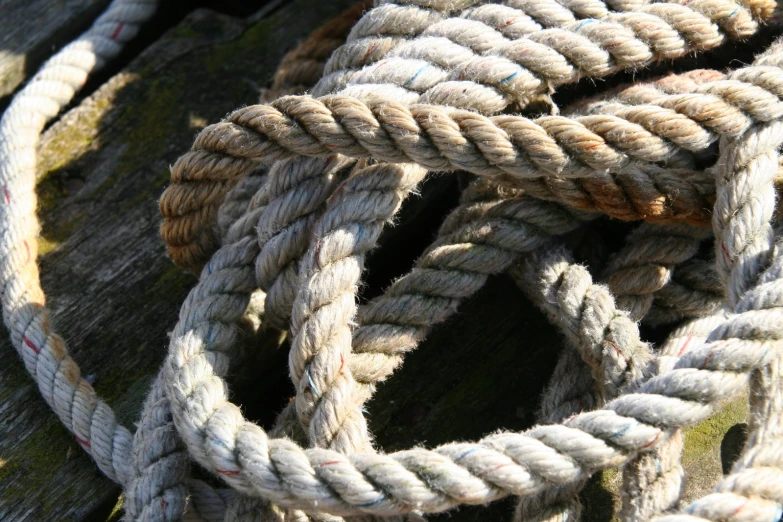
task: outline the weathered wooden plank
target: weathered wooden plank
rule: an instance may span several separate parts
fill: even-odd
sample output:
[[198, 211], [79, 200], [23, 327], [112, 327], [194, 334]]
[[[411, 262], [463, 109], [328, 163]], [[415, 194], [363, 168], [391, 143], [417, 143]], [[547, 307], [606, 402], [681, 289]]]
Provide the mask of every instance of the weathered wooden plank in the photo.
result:
[[[41, 261], [44, 285], [58, 331], [62, 333], [85, 375], [93, 376], [97, 391], [114, 406], [122, 422], [131, 428], [149, 384], [166, 351], [167, 329], [173, 327], [181, 301], [194, 280], [171, 264], [158, 237], [157, 198], [169, 178], [168, 165], [190, 146], [198, 129], [234, 108], [258, 100], [258, 86], [268, 83], [282, 55], [315, 27], [350, 4], [351, 0], [328, 2], [303, 0], [287, 3], [265, 16], [242, 21], [204, 11], [196, 12], [46, 132], [40, 151], [40, 212], [43, 222]], [[118, 489], [104, 478], [46, 406], [4, 334], [0, 337], [0, 380], [0, 520], [80, 520], [115, 505]]]
[[0, 4], [0, 99], [14, 91], [25, 79], [33, 74], [38, 66], [51, 54], [53, 48], [62, 46], [88, 27], [94, 17], [107, 6], [110, 0], [3, 0]]

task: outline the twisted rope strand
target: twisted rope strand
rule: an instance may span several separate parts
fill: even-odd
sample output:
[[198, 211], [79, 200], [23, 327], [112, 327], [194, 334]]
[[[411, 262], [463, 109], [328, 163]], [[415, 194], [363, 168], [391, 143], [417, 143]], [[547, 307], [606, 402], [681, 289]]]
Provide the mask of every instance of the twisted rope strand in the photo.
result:
[[355, 381], [345, 362], [351, 352], [351, 324], [356, 313], [355, 296], [363, 267], [365, 254], [375, 246], [385, 223], [392, 218], [405, 198], [425, 176], [426, 171], [419, 166], [383, 164], [364, 166], [360, 164], [355, 172], [344, 182], [330, 199], [327, 209], [314, 226], [312, 234], [315, 239], [301, 261], [300, 270], [302, 281], [294, 303], [291, 323], [292, 341], [289, 363], [292, 379], [297, 386], [296, 406], [302, 426], [310, 428], [310, 442], [318, 447], [333, 448], [344, 453], [371, 449], [365, 420], [361, 410], [361, 400], [353, 400]]
[[548, 318], [555, 320], [564, 333], [570, 344], [578, 349], [583, 359], [591, 368], [601, 396], [611, 399], [618, 396], [624, 388], [633, 389], [645, 380], [651, 356], [648, 346], [640, 340], [637, 324], [629, 319], [628, 314], [615, 307], [614, 299], [605, 286], [593, 284], [590, 273], [583, 267], [572, 263], [567, 254], [560, 249], [548, 249], [524, 258], [519, 264], [512, 267], [509, 272], [517, 283]]
[[[454, 16], [437, 21], [424, 15], [415, 29], [405, 34], [414, 39], [390, 41], [383, 60], [371, 64], [358, 71], [341, 69], [325, 76], [314, 89], [316, 96], [341, 91], [358, 97], [378, 91], [367, 87], [383, 85], [383, 90], [397, 99], [471, 109], [487, 114], [500, 112], [511, 103], [525, 105], [532, 95], [549, 92], [553, 87], [574, 82], [583, 77], [601, 77], [622, 69], [643, 66], [656, 60], [677, 58], [689, 52], [713, 48], [723, 42], [725, 37], [742, 38], [752, 35], [759, 27], [753, 15], [773, 17], [775, 4], [758, 2], [751, 11], [733, 1], [709, 1], [684, 2], [638, 3], [635, 11], [617, 13], [609, 12], [599, 18], [590, 18], [532, 32], [512, 41], [481, 21]], [[382, 12], [372, 17], [372, 10], [365, 18], [384, 21], [383, 29], [375, 29], [376, 23], [368, 22], [369, 26], [382, 33], [391, 31], [395, 24], [394, 6], [380, 6]], [[360, 21], [348, 41], [361, 34], [364, 24]], [[352, 46], [345, 51], [361, 56], [360, 50]], [[415, 9], [407, 6], [402, 9], [407, 13]], [[429, 16], [432, 10], [423, 10]]]
[[707, 173], [684, 168], [671, 168], [643, 163], [632, 163], [614, 172], [594, 172], [590, 176], [576, 179], [554, 175], [538, 178], [506, 178], [496, 180], [501, 184], [521, 189], [536, 198], [560, 203], [576, 209], [591, 212], [600, 212], [610, 217], [626, 221], [644, 220], [653, 223], [669, 224], [682, 223], [703, 227], [711, 220], [710, 210], [714, 201], [714, 181]]
[[81, 378], [78, 366], [69, 356], [63, 339], [52, 331], [50, 315], [45, 308], [36, 261], [39, 224], [35, 216], [35, 181], [36, 149], [44, 124], [68, 104], [85, 82], [89, 73], [99, 68], [119, 53], [125, 43], [135, 36], [140, 25], [154, 14], [157, 2], [140, 0], [115, 0], [85, 33], [45, 63], [24, 89], [16, 95], [0, 121], [0, 182], [4, 195], [0, 209], [2, 265], [0, 269], [2, 289], [3, 319], [10, 332], [12, 343], [37, 383], [45, 400], [76, 438], [80, 445], [96, 462], [103, 473], [116, 482], [125, 483], [130, 479], [130, 432], [118, 425], [111, 409], [99, 399], [90, 384]]
[[[783, 103], [775, 93], [783, 86], [783, 75], [778, 68], [752, 66], [732, 73], [729, 80], [705, 83], [689, 95], [668, 95], [666, 104], [688, 101], [677, 109], [686, 114], [675, 115], [676, 125], [667, 125], [656, 135], [643, 127], [615, 116], [546, 117], [530, 120], [524, 117], [507, 115], [488, 118], [466, 111], [426, 105], [413, 105], [409, 110], [390, 100], [365, 102], [337, 95], [316, 100], [308, 97], [285, 97], [268, 106], [255, 106], [235, 111], [225, 122], [207, 127], [195, 141], [194, 150], [214, 150], [242, 160], [267, 161], [288, 157], [292, 153], [315, 156], [336, 152], [352, 157], [371, 156], [389, 162], [415, 162], [431, 170], [462, 169], [483, 176], [539, 177], [548, 173], [569, 177], [588, 177], [595, 171], [619, 169], [633, 161], [663, 162], [678, 149], [703, 150], [720, 135], [737, 136], [753, 123], [771, 121], [783, 114]], [[714, 119], [717, 103], [725, 117]], [[632, 106], [628, 110], [643, 111], [647, 106]], [[689, 125], [694, 130], [683, 134], [682, 125]], [[181, 160], [185, 165], [194, 156], [186, 155]]]
[[360, 1], [344, 11], [339, 15], [314, 31], [294, 49], [284, 56], [275, 72], [270, 89], [262, 91], [261, 100], [265, 102], [269, 102], [282, 95], [293, 94], [302, 94], [317, 83], [322, 76], [326, 63], [335, 50], [343, 45], [352, 27], [362, 16], [364, 12], [370, 5], [370, 1]]
[[327, 200], [344, 179], [345, 175], [356, 162], [343, 157], [328, 157], [286, 160], [273, 165], [268, 185], [264, 188], [267, 200], [265, 208], [259, 212], [256, 220], [257, 240], [261, 251], [255, 262], [257, 285], [266, 292], [265, 305], [265, 321], [268, 325], [284, 330], [288, 329], [290, 315], [300, 280], [297, 264], [308, 249], [315, 225], [323, 212]]
[[[535, 179], [510, 179], [497, 181], [521, 188], [534, 197], [559, 202], [585, 211], [600, 211], [612, 217], [627, 220], [644, 220], [668, 223], [681, 220], [690, 224], [706, 224], [711, 218], [709, 210], [714, 202], [714, 183], [710, 174], [680, 169], [668, 169], [645, 163], [637, 163], [620, 169], [618, 173], [596, 172], [589, 177], [575, 180], [552, 175]], [[587, 106], [600, 106], [605, 109], [613, 103], [632, 104], [650, 100], [650, 93], [683, 94], [706, 82], [725, 78], [725, 74], [708, 70], [700, 70], [676, 75], [672, 75], [644, 84], [636, 84], [616, 89], [612, 94], [576, 104], [565, 111], [565, 115], [582, 114]], [[166, 229], [183, 220], [189, 220], [187, 224], [175, 225], [188, 231], [188, 236], [171, 239], [164, 232], [164, 240], [169, 246], [169, 254], [175, 262], [187, 268], [200, 267], [217, 246], [217, 241], [209, 252], [203, 249], [204, 242], [199, 242], [201, 257], [190, 256], [186, 259], [176, 253], [182, 241], [186, 244], [196, 236], [211, 235], [211, 223], [203, 217], [215, 207], [210, 204], [198, 212], [192, 212], [182, 217], [165, 215]], [[291, 63], [316, 63], [306, 57], [306, 51], [315, 53], [312, 36], [289, 54]], [[161, 198], [161, 208], [170, 209], [169, 199], [179, 199], [182, 186], [192, 182], [181, 182], [175, 177], [172, 184], [164, 192]], [[211, 195], [216, 187], [226, 187], [225, 183], [217, 185], [205, 180], [204, 191]], [[286, 87], [284, 74], [283, 79], [275, 81], [280, 90]], [[288, 312], [274, 311], [270, 315], [287, 317]], [[686, 160], [684, 166], [692, 167], [692, 160]], [[670, 159], [669, 165], [677, 164], [675, 157]], [[221, 208], [227, 207], [230, 201], [225, 201]], [[331, 31], [334, 27], [330, 24], [325, 27]], [[202, 201], [197, 195], [193, 200]]]
[[[489, 274], [501, 272], [522, 253], [544, 243], [548, 234], [568, 232], [578, 225], [578, 220], [550, 204], [540, 203], [525, 197], [515, 201], [495, 201], [487, 207], [486, 200], [492, 196], [478, 186], [464, 193], [463, 206], [453, 212], [441, 229], [441, 238], [421, 257], [413, 271], [395, 282], [384, 294], [361, 308], [358, 315], [359, 326], [353, 332], [353, 354], [340, 356], [340, 368], [345, 360], [355, 379], [366, 386], [355, 391], [356, 410], [368, 399], [376, 382], [385, 378], [399, 365], [405, 352], [414, 348], [434, 324], [444, 321], [457, 310], [457, 305], [480, 289]], [[298, 374], [306, 377], [301, 384], [307, 394], [324, 388], [312, 380], [313, 369], [302, 371], [304, 359], [300, 359]], [[361, 242], [362, 250], [375, 241], [367, 243], [368, 232], [362, 229]], [[372, 229], [371, 222], [361, 226]], [[291, 354], [301, 358], [295, 350]], [[385, 183], [380, 178], [374, 183]], [[284, 412], [281, 417], [292, 417]], [[319, 295], [329, 295], [322, 290]]]
[[[656, 446], [654, 450], [640, 454], [623, 467], [623, 481], [620, 492], [622, 500], [622, 507], [620, 513], [621, 520], [632, 522], [647, 520], [656, 515], [670, 510], [675, 507], [680, 497], [685, 472], [680, 459], [684, 442], [682, 432], [678, 430], [671, 434], [668, 440]], [[653, 360], [652, 373], [659, 374], [671, 370], [682, 355], [704, 345], [710, 333], [726, 321], [727, 317], [723, 310], [692, 320], [675, 330], [661, 347], [657, 358]]]
[[[537, 252], [511, 268], [510, 273], [517, 283], [540, 309], [562, 329], [570, 344], [578, 350], [587, 367], [592, 369], [597, 391], [583, 385], [576, 390], [579, 402], [585, 395], [589, 400], [595, 392], [600, 406], [605, 399], [615, 398], [622, 390], [635, 388], [647, 377], [652, 353], [640, 339], [637, 325], [624, 313], [615, 308], [613, 299], [605, 287], [593, 284], [591, 276], [583, 267], [573, 264], [567, 252], [561, 248], [553, 250], [548, 249]], [[515, 521], [531, 520], [552, 521], [573, 519], [579, 520], [580, 504], [577, 495], [584, 485], [582, 481], [551, 493], [546, 491], [539, 497], [520, 499], [515, 512]], [[565, 396], [575, 391], [569, 382], [558, 395]], [[571, 378], [581, 375], [582, 369], [573, 368]], [[577, 401], [578, 408], [572, 414], [587, 410]]]
[[[510, 14], [509, 9], [514, 11], [514, 20], [528, 19], [528, 13], [506, 6], [481, 6], [467, 10], [462, 21], [454, 18], [445, 20], [438, 11], [454, 9], [453, 3], [423, 2], [424, 8], [414, 6], [382, 5], [366, 14], [356, 25], [348, 38], [348, 43], [337, 50], [326, 66], [327, 76], [314, 89], [314, 94], [324, 94], [338, 90], [357, 72], [344, 69], [374, 63], [387, 54], [398, 54], [388, 59], [413, 64], [413, 73], [417, 80], [421, 75], [421, 58], [432, 59], [431, 53], [437, 49], [438, 65], [452, 68], [460, 65], [459, 77], [472, 74], [473, 69], [484, 71], [502, 70], [507, 64], [496, 66], [482, 62], [493, 58], [473, 55], [473, 51], [449, 40], [447, 36], [458, 39], [465, 35], [461, 24]], [[251, 168], [250, 164], [202, 151], [187, 160], [183, 158], [172, 172], [173, 185], [168, 188], [161, 201], [161, 212], [166, 218], [161, 226], [161, 234], [169, 247], [169, 254], [177, 262], [196, 270], [215, 248], [214, 237], [208, 227], [193, 225], [211, 222], [223, 195], [235, 181]], [[746, 27], [731, 34], [738, 36], [754, 31], [755, 23], [748, 22], [750, 13], [762, 19], [772, 17], [775, 5], [768, 2], [749, 2], [747, 11], [731, 2], [714, 5], [709, 2], [691, 2], [683, 13], [679, 13], [680, 5], [649, 5], [636, 2], [614, 2], [616, 8], [623, 11], [637, 7], [661, 11], [670, 22], [674, 19], [698, 33], [697, 25], [706, 21], [700, 10], [728, 24], [728, 30], [734, 27]], [[521, 6], [547, 27], [577, 23], [576, 17], [594, 15], [586, 20], [578, 23], [578, 29], [595, 25], [596, 17], [611, 14], [598, 2], [585, 6], [579, 2], [568, 2], [558, 8], [553, 1]], [[541, 43], [528, 42], [534, 47], [528, 52], [524, 43], [520, 49], [508, 51], [513, 55], [544, 54], [534, 69], [539, 72], [542, 67], [551, 65], [551, 51], [546, 46], [566, 42], [560, 35], [550, 35], [540, 50]], [[443, 90], [442, 97], [451, 104], [459, 106], [460, 99], [477, 99], [477, 96], [466, 96], [462, 86], [465, 82], [460, 80], [439, 83], [436, 88]], [[383, 71], [370, 68], [363, 73], [365, 79], [383, 83], [390, 81], [389, 74], [400, 75], [400, 71], [412, 68], [394, 61], [395, 67], [383, 65]], [[597, 52], [590, 40], [574, 34], [579, 43], [568, 55], [579, 64], [579, 45], [592, 49], [584, 52], [584, 57]], [[624, 17], [642, 16], [638, 21], [646, 29], [638, 34], [645, 34], [653, 26], [643, 13], [612, 13]], [[513, 43], [479, 21], [472, 22], [482, 34], [497, 34], [499, 39], [513, 47]], [[339, 40], [345, 29], [341, 18], [324, 30], [325, 34], [330, 35], [333, 29]], [[617, 34], [612, 28], [595, 27], [589, 37]], [[640, 187], [639, 196], [650, 194], [650, 184], [643, 179], [636, 183]], [[316, 53], [309, 39], [293, 57], [309, 52]], [[447, 25], [457, 23], [458, 27], [439, 32], [437, 20]], [[609, 42], [609, 48], [622, 54], [624, 47], [618, 42]], [[188, 181], [194, 182], [200, 179], [206, 187], [196, 192]], [[523, 97], [531, 94], [518, 86], [506, 85]], [[430, 32], [421, 42], [404, 40], [422, 34], [425, 30]], [[575, 81], [581, 73], [573, 69], [570, 79], [561, 79], [560, 83]], [[687, 46], [684, 41], [674, 39], [678, 42], [669, 42], [670, 47]], [[512, 74], [504, 74], [499, 81], [505, 85]], [[411, 77], [403, 75], [399, 82], [406, 86]], [[661, 32], [652, 31], [653, 38], [666, 34], [665, 30]], [[565, 15], [570, 9], [578, 11], [575, 16]], [[439, 102], [435, 99], [422, 97], [420, 101]], [[373, 97], [379, 90], [376, 86], [370, 89]], [[530, 31], [538, 31], [538, 25], [532, 25]], [[555, 85], [549, 80], [545, 81], [546, 86]], [[434, 72], [438, 67], [425, 66]], [[593, 195], [600, 194], [600, 190], [592, 190]], [[471, 55], [477, 65], [471, 65]]]
[[653, 300], [653, 305], [643, 321], [651, 325], [672, 323], [686, 318], [709, 313], [717, 309], [725, 298], [725, 290], [715, 268], [714, 262], [709, 262], [695, 259], [677, 266], [673, 270], [669, 282], [657, 292]]
[[[615, 297], [617, 303], [620, 308], [629, 311], [631, 318], [638, 321], [644, 318], [652, 307], [655, 294], [670, 282], [674, 268], [692, 259], [697, 253], [701, 242], [711, 237], [708, 230], [693, 227], [679, 226], [660, 226], [643, 224], [632, 232], [626, 239], [626, 245], [610, 261], [607, 270], [606, 282]], [[694, 314], [703, 315], [715, 309], [721, 300], [722, 295], [714, 295], [709, 307], [693, 309]], [[693, 307], [680, 307], [691, 313]]]

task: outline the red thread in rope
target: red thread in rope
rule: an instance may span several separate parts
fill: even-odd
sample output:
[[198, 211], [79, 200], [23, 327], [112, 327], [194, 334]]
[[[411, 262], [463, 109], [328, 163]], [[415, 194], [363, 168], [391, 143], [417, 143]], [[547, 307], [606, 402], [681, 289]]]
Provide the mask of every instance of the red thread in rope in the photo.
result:
[[34, 344], [25, 336], [23, 338], [23, 342], [31, 349], [37, 354], [40, 354], [40, 349]]
[[734, 263], [733, 259], [728, 251], [726, 246], [725, 243], [721, 242], [720, 247], [729, 264], [733, 265]]
[[714, 343], [711, 349], [700, 368], [701, 369], [705, 369], [708, 365], [715, 352], [715, 351], [721, 343]]
[[86, 440], [81, 438], [77, 435], [74, 435], [75, 439], [83, 446], [86, 448], [90, 448], [90, 444], [89, 440]]
[[655, 444], [658, 440], [660, 438], [661, 432], [657, 433], [659, 434], [656, 434], [652, 441], [645, 445], [640, 448], [641, 449], [645, 449]]
[[241, 472], [237, 470], [216, 470], [216, 474], [217, 473], [222, 475], [231, 476], [239, 475]]
[[6, 204], [10, 204], [11, 200], [10, 194], [6, 186], [3, 187], [3, 191], [5, 198]]
[[746, 502], [745, 502], [741, 505], [734, 511], [729, 515], [728, 519], [732, 519], [738, 514], [746, 507], [748, 503]]
[[366, 60], [371, 53], [375, 50], [377, 46], [377, 42], [373, 42], [368, 48], [368, 49], [361, 59], [362, 62], [366, 61]]
[[320, 467], [332, 465], [336, 465], [341, 463], [341, 461], [336, 460], [334, 461], [330, 461], [322, 463], [318, 466]]
[[120, 22], [111, 36], [111, 39], [114, 40], [118, 37], [124, 27], [124, 23]]
[[692, 339], [692, 336], [688, 336], [680, 349], [677, 354], [678, 357], [682, 355], [683, 354], [690, 343]]
[[617, 344], [612, 341], [607, 341], [607, 343], [617, 354], [624, 362], [626, 359], [624, 355], [620, 349]]

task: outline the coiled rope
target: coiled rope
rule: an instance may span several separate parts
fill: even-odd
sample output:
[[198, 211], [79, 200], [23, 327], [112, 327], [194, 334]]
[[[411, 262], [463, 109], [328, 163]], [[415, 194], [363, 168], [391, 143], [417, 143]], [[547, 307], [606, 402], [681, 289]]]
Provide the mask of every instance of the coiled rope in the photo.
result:
[[[155, 7], [152, 3], [115, 1], [89, 32], [49, 61], [12, 103], [0, 123], [0, 174], [4, 192], [2, 262], [4, 320], [13, 342], [49, 404], [109, 477], [124, 485], [129, 520], [177, 520], [185, 510], [188, 490], [193, 497], [187, 515], [230, 520], [413, 516], [517, 495], [519, 519], [579, 514], [573, 495], [594, 471], [628, 464], [625, 518], [644, 521], [673, 507], [678, 493], [680, 428], [703, 420], [725, 399], [751, 384], [751, 435], [741, 458], [712, 494], [661, 520], [779, 520], [783, 479], [776, 432], [780, 413], [781, 245], [772, 224], [782, 129], [783, 42], [776, 43], [752, 65], [684, 88], [652, 86], [577, 109], [572, 116], [525, 117], [497, 112], [518, 107], [560, 85], [706, 49], [756, 32], [760, 20], [776, 24], [775, 2], [571, 2], [474, 6], [470, 1], [424, 0], [382, 5], [367, 13], [331, 58], [313, 96], [294, 96], [239, 110], [204, 131], [171, 171], [174, 181], [215, 183], [214, 201], [183, 196], [163, 212], [178, 217], [221, 202], [239, 180], [246, 193], [232, 190], [222, 224], [223, 245], [211, 255], [181, 311], [165, 364], [148, 397], [135, 436], [117, 424], [111, 409], [98, 399], [50, 327], [35, 263], [34, 148], [44, 124], [69, 100], [89, 71], [113, 55]], [[374, 452], [362, 410], [376, 383], [389, 375], [434, 325], [446, 319], [493, 274], [508, 270], [536, 303], [556, 317], [572, 350], [565, 351], [542, 408], [544, 424], [522, 433], [500, 432], [478, 441], [386, 454]], [[708, 232], [643, 224], [676, 244], [640, 267], [638, 261], [647, 250], [642, 227], [615, 259], [608, 280], [622, 307], [557, 245], [557, 237], [577, 229], [611, 204], [602, 199], [586, 212], [551, 188], [553, 202], [534, 198], [534, 179], [595, 180], [659, 177], [643, 164], [687, 164], [689, 153], [700, 154], [719, 140], [712, 214], [717, 290], [708, 278], [674, 281], [670, 272], [687, 272], [696, 245]], [[381, 296], [358, 309], [355, 297], [366, 253], [375, 246], [381, 231], [429, 170], [463, 170], [480, 176], [410, 273], [398, 280]], [[229, 402], [224, 380], [238, 322], [263, 289], [269, 321], [291, 329], [290, 370], [298, 394], [270, 437]], [[634, 320], [653, 310], [658, 297], [676, 316], [707, 315], [685, 326], [655, 356], [640, 339]], [[187, 479], [191, 457], [239, 493], [232, 496]], [[665, 463], [655, 489], [639, 490], [653, 458]], [[568, 401], [584, 395], [599, 409], [579, 412]], [[574, 372], [585, 375], [571, 391], [556, 383]], [[651, 221], [690, 223], [678, 209]], [[623, 273], [639, 268], [646, 278], [623, 282]], [[259, 165], [274, 162], [266, 175], [251, 175]], [[210, 252], [208, 241], [193, 259]], [[724, 310], [715, 310], [725, 288]], [[698, 305], [698, 291], [712, 294]], [[499, 23], [513, 13], [514, 24]]]

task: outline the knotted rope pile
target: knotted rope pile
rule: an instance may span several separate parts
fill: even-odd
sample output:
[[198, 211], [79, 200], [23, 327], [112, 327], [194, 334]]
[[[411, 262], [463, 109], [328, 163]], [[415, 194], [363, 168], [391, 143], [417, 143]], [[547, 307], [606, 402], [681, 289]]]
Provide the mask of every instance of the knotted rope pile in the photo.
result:
[[[463, 504], [483, 504], [511, 494], [519, 497], [515, 520], [579, 520], [577, 492], [594, 471], [623, 466], [623, 520], [779, 520], [783, 511], [783, 455], [781, 451], [783, 296], [783, 244], [773, 216], [783, 130], [783, 41], [776, 42], [750, 65], [728, 72], [696, 71], [620, 88], [557, 113], [549, 95], [560, 86], [710, 49], [780, 23], [775, 1], [735, 0], [565, 0], [485, 4], [468, 0], [416, 0], [380, 2], [354, 25], [345, 43], [333, 52], [310, 95], [287, 96], [238, 110], [203, 131], [171, 170], [173, 183], [161, 200], [162, 232], [174, 260], [201, 275], [182, 307], [165, 362], [148, 396], [135, 435], [118, 424], [109, 406], [99, 400], [50, 324], [36, 267], [35, 146], [44, 124], [70, 100], [91, 71], [112, 56], [154, 10], [153, 2], [117, 0], [86, 34], [52, 58], [14, 100], [0, 122], [3, 315], [13, 343], [46, 400], [105, 474], [124, 486], [127, 520], [302, 520], [413, 520]], [[506, 272], [562, 331], [567, 345], [542, 399], [541, 424], [523, 433], [498, 432], [479, 440], [385, 454], [375, 450], [362, 409], [377, 384], [392, 373], [435, 325], [446, 320], [493, 275]], [[403, 203], [430, 171], [465, 171], [476, 176], [413, 269], [361, 308], [355, 299], [366, 256]], [[236, 351], [237, 323], [247, 314], [261, 314], [261, 323], [290, 330], [290, 375], [298, 393], [270, 433], [249, 422], [229, 399], [224, 379]], [[751, 401], [748, 442], [732, 471], [708, 496], [680, 507], [682, 428], [697, 423], [749, 385]], [[600, 275], [577, 265], [562, 238], [602, 216], [643, 221]], [[659, 324], [685, 319], [662, 346], [654, 349], [639, 337], [638, 320]], [[217, 490], [188, 476], [192, 459], [230, 487]], [[551, 104], [553, 114], [528, 119], [518, 113], [533, 103]], [[701, 242], [715, 243], [713, 263], [697, 257]], [[697, 170], [718, 144], [718, 157], [711, 168]]]

